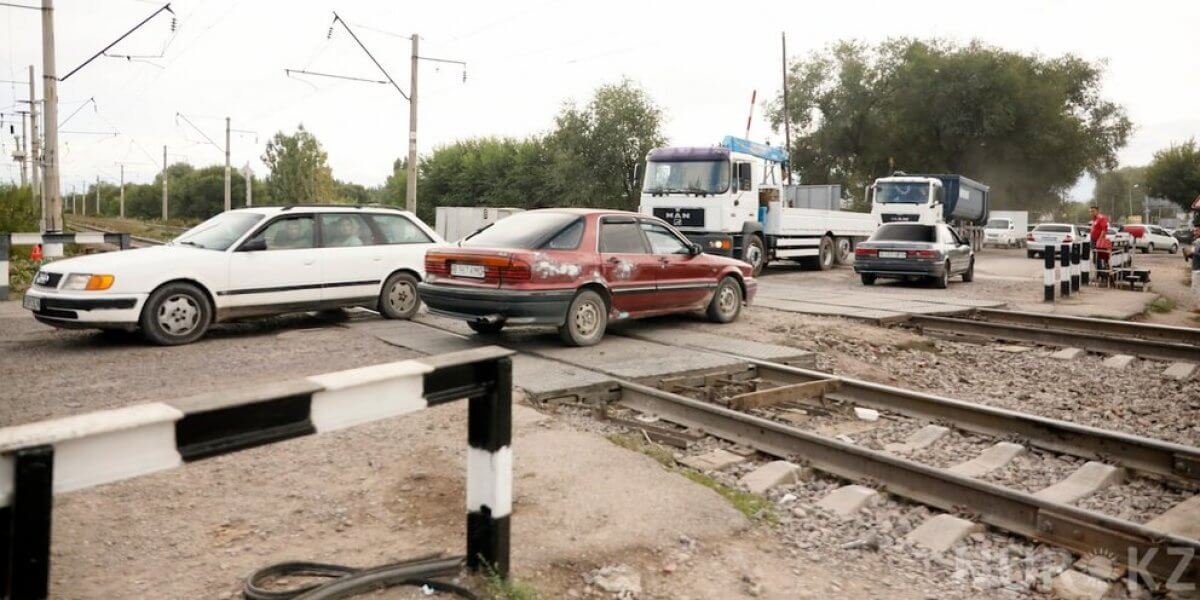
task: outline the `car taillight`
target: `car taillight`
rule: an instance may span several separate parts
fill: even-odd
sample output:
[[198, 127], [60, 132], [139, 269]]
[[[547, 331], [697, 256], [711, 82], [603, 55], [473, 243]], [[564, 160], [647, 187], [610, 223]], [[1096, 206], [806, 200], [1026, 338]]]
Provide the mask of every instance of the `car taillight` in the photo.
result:
[[874, 257], [878, 255], [878, 250], [869, 248], [855, 248], [855, 257]]
[[438, 275], [449, 275], [449, 268], [448, 263], [443, 256], [427, 255], [425, 261], [425, 269], [427, 274]]
[[1073, 237], [1069, 234], [1063, 237], [1063, 243], [1072, 243], [1073, 241]]
[[939, 258], [939, 253], [935, 250], [913, 250], [907, 252], [908, 258], [923, 259], [934, 259]]
[[509, 265], [500, 267], [499, 272], [501, 282], [526, 281], [530, 281], [532, 276], [531, 267], [528, 263], [513, 259]]
[[1033, 233], [1028, 233], [1026, 237], [1027, 242], [1028, 241], [1035, 241], [1035, 237]]

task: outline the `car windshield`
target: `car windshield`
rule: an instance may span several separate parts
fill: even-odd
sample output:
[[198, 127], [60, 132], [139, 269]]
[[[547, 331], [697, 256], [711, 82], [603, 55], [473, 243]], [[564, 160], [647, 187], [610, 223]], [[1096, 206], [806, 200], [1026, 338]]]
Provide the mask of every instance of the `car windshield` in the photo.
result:
[[727, 161], [715, 160], [713, 161], [650, 161], [648, 165], [643, 190], [647, 193], [679, 193], [718, 194], [726, 192], [730, 185], [730, 166]]
[[992, 219], [987, 222], [985, 228], [990, 229], [1007, 229], [1009, 226], [1009, 221], [1002, 219]]
[[875, 202], [885, 204], [899, 203], [920, 204], [928, 202], [929, 198], [929, 184], [913, 182], [884, 182], [877, 185], [875, 196]]
[[1067, 233], [1071, 232], [1071, 227], [1067, 225], [1046, 225], [1044, 224], [1036, 226], [1035, 231], [1039, 232], [1060, 233]]
[[881, 225], [869, 239], [869, 241], [925, 242], [932, 243], [936, 241], [936, 230], [934, 226], [911, 224], [893, 224]]
[[239, 239], [257, 223], [263, 219], [264, 215], [251, 212], [226, 212], [213, 217], [189, 230], [173, 240], [170, 244], [176, 244], [213, 250], [224, 251]]
[[554, 236], [575, 221], [580, 220], [580, 215], [563, 212], [551, 211], [532, 211], [512, 215], [474, 233], [460, 242], [462, 247], [482, 247], [528, 249], [539, 249]]

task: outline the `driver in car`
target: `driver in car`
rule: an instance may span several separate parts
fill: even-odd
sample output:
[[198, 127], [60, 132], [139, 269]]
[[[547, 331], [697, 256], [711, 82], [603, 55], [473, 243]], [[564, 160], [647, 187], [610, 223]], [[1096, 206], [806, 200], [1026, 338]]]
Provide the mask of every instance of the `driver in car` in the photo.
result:
[[290, 219], [284, 222], [284, 227], [279, 233], [275, 235], [271, 247], [274, 249], [290, 249], [308, 247], [308, 240], [298, 219]]

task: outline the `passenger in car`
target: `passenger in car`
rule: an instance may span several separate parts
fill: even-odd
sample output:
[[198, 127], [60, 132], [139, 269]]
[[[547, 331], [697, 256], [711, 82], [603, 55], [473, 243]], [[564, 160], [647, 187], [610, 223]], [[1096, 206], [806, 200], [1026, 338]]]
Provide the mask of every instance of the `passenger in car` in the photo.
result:
[[342, 247], [349, 247], [366, 245], [362, 238], [358, 232], [358, 225], [353, 221], [351, 217], [344, 217], [338, 220], [330, 237], [327, 243], [329, 246]]
[[311, 247], [309, 240], [310, 236], [305, 234], [304, 229], [299, 219], [288, 219], [284, 224], [283, 228], [279, 233], [274, 236], [273, 243], [270, 244], [271, 249], [290, 249]]

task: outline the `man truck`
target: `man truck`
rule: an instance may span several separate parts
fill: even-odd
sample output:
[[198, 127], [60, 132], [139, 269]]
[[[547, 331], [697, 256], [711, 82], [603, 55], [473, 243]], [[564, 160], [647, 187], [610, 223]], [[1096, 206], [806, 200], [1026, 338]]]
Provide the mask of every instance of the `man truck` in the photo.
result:
[[872, 211], [876, 224], [895, 222], [911, 222], [929, 225], [943, 223], [955, 229], [963, 239], [968, 240], [973, 250], [981, 250], [984, 240], [984, 226], [988, 220], [989, 192], [988, 186], [957, 174], [911, 174], [896, 172], [892, 176], [876, 179], [867, 192], [873, 197]]
[[670, 147], [654, 149], [648, 153], [639, 211], [666, 220], [709, 253], [739, 258], [752, 266], [756, 276], [770, 261], [782, 259], [799, 261], [808, 268], [828, 270], [837, 262], [846, 262], [852, 254], [854, 245], [874, 233], [875, 223], [871, 215], [841, 210], [841, 186], [802, 186], [783, 182], [782, 175], [788, 160], [785, 149], [727, 135], [720, 145], [709, 147]]

